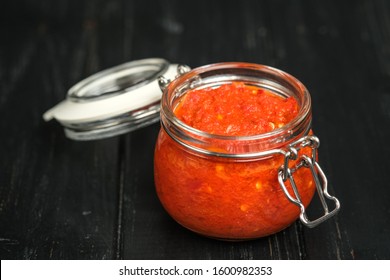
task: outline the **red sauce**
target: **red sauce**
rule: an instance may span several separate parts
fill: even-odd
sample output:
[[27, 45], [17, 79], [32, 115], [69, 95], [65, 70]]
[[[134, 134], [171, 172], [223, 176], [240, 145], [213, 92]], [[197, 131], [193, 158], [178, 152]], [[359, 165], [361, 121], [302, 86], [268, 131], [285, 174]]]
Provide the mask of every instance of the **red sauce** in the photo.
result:
[[226, 84], [216, 88], [211, 88], [189, 91], [182, 100], [180, 104], [175, 110], [175, 115], [181, 120], [190, 126], [203, 131], [214, 134], [236, 136], [252, 135], [265, 133], [281, 127], [293, 119], [298, 114], [298, 106], [296, 101], [293, 97], [285, 98], [274, 94], [266, 90], [236, 82], [237, 83]]
[[[207, 236], [225, 239], [246, 239], [262, 237], [279, 231], [294, 222], [299, 215], [299, 208], [287, 200], [277, 181], [278, 168], [283, 164], [283, 156], [277, 155], [264, 159], [248, 161], [241, 161], [225, 158], [200, 156], [188, 151], [170, 138], [162, 129], [156, 145], [155, 162], [155, 180], [157, 193], [165, 209], [177, 222], [194, 231]], [[176, 117], [194, 128], [214, 134], [225, 135], [249, 135], [265, 133], [282, 126], [290, 121], [297, 115], [298, 105], [294, 99], [277, 96], [269, 91], [240, 83], [232, 83], [213, 88], [188, 91], [174, 111]], [[294, 175], [302, 200], [306, 206], [310, 201], [314, 192], [314, 186], [309, 170], [301, 168]], [[299, 152], [310, 155], [310, 151], [305, 148]]]

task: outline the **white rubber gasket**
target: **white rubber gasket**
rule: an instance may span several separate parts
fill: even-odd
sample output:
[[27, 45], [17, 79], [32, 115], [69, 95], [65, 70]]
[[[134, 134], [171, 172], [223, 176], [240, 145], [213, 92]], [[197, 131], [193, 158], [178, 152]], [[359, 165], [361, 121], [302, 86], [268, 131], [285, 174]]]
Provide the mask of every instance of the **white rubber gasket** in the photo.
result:
[[[55, 119], [64, 125], [71, 124], [79, 124], [87, 122], [99, 121], [139, 109], [158, 102], [161, 98], [162, 93], [156, 77], [152, 80], [144, 82], [141, 86], [134, 86], [124, 89], [120, 89], [121, 93], [113, 96], [102, 97], [104, 93], [96, 96], [90, 100], [82, 100], [87, 92], [91, 92], [94, 88], [99, 90], [111, 81], [150, 69], [167, 61], [156, 58], [145, 59], [129, 62], [114, 67], [97, 73], [81, 81], [75, 85], [68, 91], [68, 95], [66, 99], [44, 113], [43, 117], [45, 121]], [[157, 74], [158, 76], [163, 75], [167, 78], [173, 79], [177, 73], [177, 65], [168, 65], [165, 70]], [[77, 96], [81, 97], [77, 101]]]

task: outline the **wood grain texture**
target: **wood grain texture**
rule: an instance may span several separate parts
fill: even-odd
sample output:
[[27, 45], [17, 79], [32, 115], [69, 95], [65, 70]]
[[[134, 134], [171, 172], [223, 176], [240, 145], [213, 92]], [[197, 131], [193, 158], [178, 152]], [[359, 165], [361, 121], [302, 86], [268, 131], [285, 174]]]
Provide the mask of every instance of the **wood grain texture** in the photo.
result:
[[[389, 186], [390, 128], [390, 2], [383, 0], [334, 1], [228, 0], [205, 1], [151, 0], [27, 1], [3, 1], [0, 9], [0, 259], [390, 259], [390, 190]], [[308, 229], [297, 222], [280, 233], [254, 241], [228, 243], [201, 237], [181, 227], [168, 216], [160, 204], [154, 191], [153, 170], [154, 143], [160, 128], [158, 124], [121, 136], [99, 141], [77, 142], [66, 139], [59, 125], [54, 122], [46, 123], [42, 120], [42, 113], [64, 98], [67, 90], [78, 81], [97, 71], [128, 61], [147, 57], [162, 57], [172, 62], [187, 64], [193, 67], [220, 61], [246, 61], [274, 66], [293, 74], [306, 85], [312, 97], [314, 131], [321, 138], [320, 163], [329, 178], [331, 192], [341, 200], [342, 210], [336, 217], [314, 229]]]

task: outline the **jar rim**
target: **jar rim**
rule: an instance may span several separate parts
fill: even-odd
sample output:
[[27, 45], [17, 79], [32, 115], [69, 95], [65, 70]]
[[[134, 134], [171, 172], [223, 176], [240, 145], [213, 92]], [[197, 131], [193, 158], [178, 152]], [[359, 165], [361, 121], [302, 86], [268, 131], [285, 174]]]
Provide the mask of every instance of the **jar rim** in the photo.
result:
[[[311, 100], [309, 92], [305, 86], [296, 78], [288, 73], [273, 67], [265, 65], [243, 62], [221, 62], [197, 67], [173, 80], [164, 90], [162, 98], [161, 120], [165, 130], [170, 129], [166, 126], [173, 126], [195, 138], [208, 139], [215, 139], [223, 141], [240, 141], [251, 142], [268, 141], [273, 138], [280, 144], [275, 146], [283, 146], [289, 139], [294, 137], [286, 137], [286, 133], [293, 136], [298, 127], [305, 126], [300, 131], [299, 135], [307, 134], [311, 126]], [[243, 76], [232, 74], [239, 69], [244, 69], [252, 72], [260, 78], [262, 78], [266, 81], [270, 81], [271, 78], [276, 79], [293, 90], [293, 94], [299, 104], [299, 110], [296, 116], [292, 120], [281, 127], [265, 133], [250, 135], [235, 136], [214, 134], [203, 131], [190, 126], [178, 119], [174, 113], [174, 105], [173, 98], [176, 90], [186, 83], [192, 83], [188, 81], [194, 80], [195, 82], [189, 86], [192, 89], [197, 87], [203, 83], [197, 79], [208, 72], [211, 76], [215, 73], [226, 76], [226, 82], [230, 79], [239, 79]], [[170, 122], [164, 125], [164, 121]], [[284, 92], [287, 96], [289, 93]]]

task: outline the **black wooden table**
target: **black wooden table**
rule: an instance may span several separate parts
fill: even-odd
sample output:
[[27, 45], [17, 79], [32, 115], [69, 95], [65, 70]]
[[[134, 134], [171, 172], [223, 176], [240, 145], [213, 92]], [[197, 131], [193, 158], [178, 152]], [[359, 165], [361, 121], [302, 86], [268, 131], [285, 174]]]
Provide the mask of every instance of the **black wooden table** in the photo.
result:
[[[87, 1], [1, 1], [0, 10], [0, 253], [1, 259], [390, 259], [390, 248], [390, 3], [384, 0], [336, 1], [162, 1], [129, 1], [125, 0]], [[336, 217], [313, 229], [306, 228], [297, 222], [280, 233], [253, 241], [231, 243], [204, 238], [185, 229], [172, 220], [161, 206], [154, 191], [153, 164], [154, 144], [160, 125], [156, 124], [134, 132], [104, 140], [83, 142], [71, 141], [64, 136], [62, 128], [55, 122], [44, 123], [42, 114], [65, 97], [67, 90], [78, 81], [100, 70], [129, 61], [148, 57], [162, 57], [172, 62], [188, 64], [192, 67], [223, 61], [246, 61], [274, 66], [294, 75], [306, 85], [312, 95], [314, 128], [321, 141], [320, 162], [330, 181], [330, 191], [340, 199], [343, 208]]]

